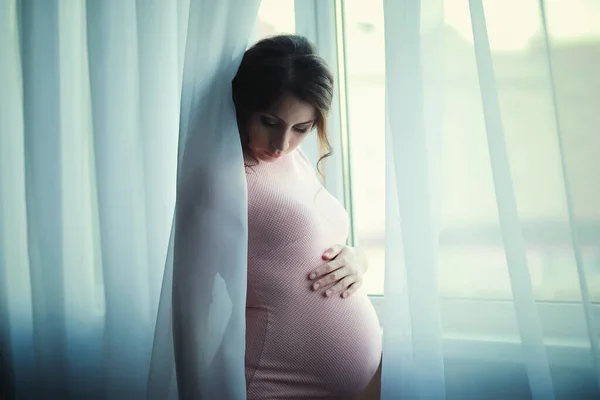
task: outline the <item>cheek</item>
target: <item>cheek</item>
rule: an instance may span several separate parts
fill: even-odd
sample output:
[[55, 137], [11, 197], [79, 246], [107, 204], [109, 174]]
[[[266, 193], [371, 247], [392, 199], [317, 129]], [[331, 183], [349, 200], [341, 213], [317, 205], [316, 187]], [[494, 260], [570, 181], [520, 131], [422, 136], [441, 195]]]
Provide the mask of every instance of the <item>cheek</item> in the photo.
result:
[[307, 135], [301, 135], [303, 136], [297, 135], [293, 135], [290, 139], [289, 143], [289, 147], [288, 152], [294, 151], [293, 150], [297, 147], [298, 147], [303, 140], [306, 136]]
[[268, 132], [264, 128], [259, 125], [254, 124], [250, 126], [248, 130], [249, 140], [250, 146], [255, 147], [260, 147], [265, 144], [268, 140]]
[[295, 134], [291, 137], [290, 142], [290, 148], [289, 146], [288, 152], [292, 151], [302, 143], [310, 133], [306, 133], [303, 135], [297, 135]]

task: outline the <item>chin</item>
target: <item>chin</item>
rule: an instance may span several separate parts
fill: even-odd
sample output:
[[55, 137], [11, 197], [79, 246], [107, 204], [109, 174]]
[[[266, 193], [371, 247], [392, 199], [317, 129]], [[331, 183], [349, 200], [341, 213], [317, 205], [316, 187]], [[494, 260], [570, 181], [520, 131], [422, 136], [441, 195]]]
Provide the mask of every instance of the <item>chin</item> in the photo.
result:
[[262, 152], [256, 152], [254, 153], [256, 158], [263, 162], [266, 162], [271, 163], [279, 160], [279, 158], [272, 157], [267, 154], [266, 153], [261, 151]]
[[261, 161], [270, 163], [278, 161], [278, 158], [274, 158], [267, 155], [263, 155], [259, 157], [258, 157]]

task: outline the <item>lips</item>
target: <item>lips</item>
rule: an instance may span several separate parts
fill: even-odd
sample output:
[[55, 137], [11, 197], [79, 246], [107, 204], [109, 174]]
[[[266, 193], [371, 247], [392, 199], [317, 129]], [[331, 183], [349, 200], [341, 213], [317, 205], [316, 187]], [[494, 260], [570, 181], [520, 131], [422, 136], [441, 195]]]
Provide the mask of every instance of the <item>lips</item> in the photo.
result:
[[273, 158], [278, 158], [282, 157], [283, 153], [275, 154], [271, 153], [267, 151], [264, 152], [270, 157]]

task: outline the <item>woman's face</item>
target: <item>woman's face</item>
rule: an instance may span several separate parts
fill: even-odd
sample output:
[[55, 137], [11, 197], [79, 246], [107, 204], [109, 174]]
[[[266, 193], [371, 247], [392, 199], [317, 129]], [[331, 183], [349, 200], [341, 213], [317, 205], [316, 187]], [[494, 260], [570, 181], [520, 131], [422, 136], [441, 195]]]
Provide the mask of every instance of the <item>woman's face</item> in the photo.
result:
[[250, 119], [248, 128], [249, 140], [249, 147], [255, 157], [262, 161], [273, 162], [283, 155], [292, 152], [302, 141], [313, 128], [316, 120], [316, 112], [313, 106], [290, 95], [285, 95], [282, 99], [263, 112], [255, 113]]

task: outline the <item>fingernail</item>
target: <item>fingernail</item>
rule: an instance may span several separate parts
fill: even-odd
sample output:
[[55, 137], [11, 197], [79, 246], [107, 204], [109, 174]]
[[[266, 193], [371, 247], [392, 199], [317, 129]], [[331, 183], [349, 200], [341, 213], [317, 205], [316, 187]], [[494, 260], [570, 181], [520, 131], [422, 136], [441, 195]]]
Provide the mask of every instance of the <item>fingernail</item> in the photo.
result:
[[310, 279], [314, 279], [316, 276], [316, 274], [315, 273], [311, 273], [310, 275]]
[[331, 294], [331, 290], [327, 290], [326, 292], [326, 296], [330, 296]]
[[347, 292], [344, 292], [342, 296], [345, 298], [349, 295], [348, 294]]
[[320, 285], [317, 283], [313, 285], [313, 289], [316, 290], [318, 289]]

